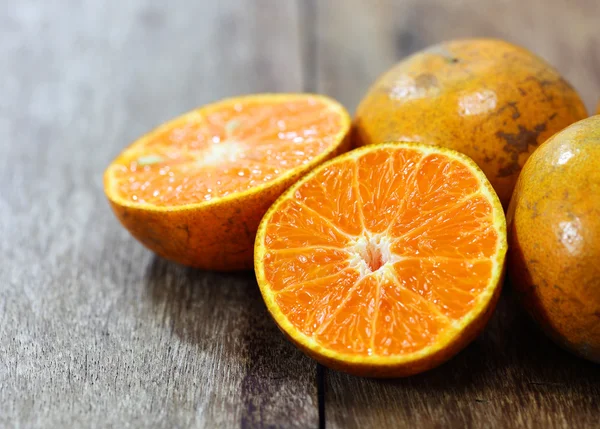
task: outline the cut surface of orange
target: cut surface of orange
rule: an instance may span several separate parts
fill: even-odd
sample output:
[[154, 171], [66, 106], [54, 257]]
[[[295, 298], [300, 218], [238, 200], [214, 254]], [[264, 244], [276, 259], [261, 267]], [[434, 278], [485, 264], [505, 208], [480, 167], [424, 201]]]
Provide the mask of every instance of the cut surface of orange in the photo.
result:
[[296, 183], [277, 200], [264, 217], [258, 230], [255, 247], [255, 271], [264, 300], [275, 321], [289, 338], [309, 355], [327, 366], [360, 375], [386, 377], [410, 375], [434, 367], [451, 357], [476, 337], [489, 318], [499, 294], [506, 250], [506, 225], [502, 206], [485, 176], [470, 158], [449, 149], [413, 143], [390, 143], [357, 149], [324, 164]]
[[228, 99], [194, 110], [163, 125], [138, 140], [120, 154], [107, 168], [104, 178], [105, 192], [117, 216], [132, 234], [148, 247], [162, 256], [184, 264], [209, 269], [229, 270], [251, 268], [254, 236], [260, 219], [275, 199], [301, 176], [320, 163], [346, 150], [350, 118], [344, 108], [336, 102], [326, 97], [309, 94], [261, 94]]

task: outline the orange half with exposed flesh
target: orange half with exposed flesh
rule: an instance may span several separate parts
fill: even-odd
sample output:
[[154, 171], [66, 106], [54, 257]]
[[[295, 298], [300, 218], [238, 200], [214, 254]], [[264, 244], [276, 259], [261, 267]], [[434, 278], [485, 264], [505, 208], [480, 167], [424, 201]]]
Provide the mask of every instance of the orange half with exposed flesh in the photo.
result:
[[308, 94], [264, 94], [227, 99], [192, 111], [165, 124], [139, 139], [119, 155], [106, 170], [104, 177], [105, 192], [119, 220], [142, 243], [161, 256], [183, 264], [207, 269], [230, 270], [251, 268], [255, 234], [261, 218], [279, 195], [300, 177], [322, 162], [348, 149], [349, 115], [340, 104], [326, 97]]
[[270, 312], [281, 329], [297, 346], [324, 365], [359, 375], [382, 377], [404, 376], [420, 372], [438, 365], [457, 353], [480, 333], [492, 312], [500, 292], [506, 249], [506, 222], [500, 201], [483, 173], [469, 157], [449, 149], [414, 143], [392, 143], [369, 146], [349, 152], [317, 168], [286, 191], [267, 212], [258, 230], [255, 247], [255, 271], [263, 297]]

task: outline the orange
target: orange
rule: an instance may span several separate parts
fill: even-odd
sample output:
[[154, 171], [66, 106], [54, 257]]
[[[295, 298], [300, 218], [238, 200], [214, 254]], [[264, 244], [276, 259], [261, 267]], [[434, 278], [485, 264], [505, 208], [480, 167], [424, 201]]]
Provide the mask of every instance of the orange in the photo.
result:
[[600, 364], [600, 116], [593, 116], [570, 126], [541, 145], [531, 156], [521, 172], [509, 210], [509, 238], [511, 246], [509, 261], [510, 280], [526, 308], [547, 334], [563, 347]]
[[342, 106], [328, 97], [306, 94], [264, 94], [227, 99], [192, 111], [161, 126], [138, 140], [120, 154], [108, 167], [104, 176], [105, 192], [117, 217], [136, 239], [161, 256], [180, 263], [205, 269], [230, 270], [251, 268], [255, 234], [261, 218], [279, 195], [300, 177], [320, 163], [348, 149], [350, 118]]
[[255, 273], [266, 305], [279, 327], [303, 351], [327, 366], [359, 375], [383, 377], [404, 376], [427, 370], [450, 358], [478, 335], [491, 315], [500, 291], [506, 245], [505, 217], [501, 205], [486, 177], [468, 157], [446, 148], [408, 143], [390, 143], [357, 149], [326, 163], [295, 184], [276, 201], [260, 223], [255, 246]]
[[466, 154], [474, 160], [485, 173], [496, 191], [504, 207], [508, 205], [518, 174], [527, 158], [537, 146], [559, 130], [587, 116], [585, 106], [576, 91], [547, 63], [525, 49], [501, 40], [473, 39], [446, 42], [431, 47], [406, 58], [380, 77], [369, 90], [358, 107], [355, 119], [355, 146], [388, 141], [414, 141], [445, 146]]

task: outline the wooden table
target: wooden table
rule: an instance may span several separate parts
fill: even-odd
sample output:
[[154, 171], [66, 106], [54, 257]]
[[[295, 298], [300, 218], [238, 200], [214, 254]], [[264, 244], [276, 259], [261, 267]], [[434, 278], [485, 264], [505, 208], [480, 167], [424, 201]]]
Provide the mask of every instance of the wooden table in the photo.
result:
[[82, 427], [195, 427], [460, 428], [467, 427], [600, 428], [600, 367], [574, 357], [550, 344], [517, 308], [507, 287], [497, 312], [483, 335], [450, 362], [428, 373], [394, 381], [362, 379], [321, 368], [286, 341], [268, 317], [252, 273], [222, 274], [187, 269], [153, 256], [119, 227], [102, 193], [102, 172], [113, 157], [132, 140], [161, 122], [204, 103], [235, 94], [265, 91], [318, 91], [338, 98], [352, 111], [372, 79], [400, 58], [441, 39], [479, 35], [503, 37], [533, 49], [558, 67], [581, 92], [590, 108], [600, 95], [600, 7], [597, 0], [418, 0], [388, 1], [330, 0], [197, 1], [173, 0], [0, 0], [0, 427], [45, 428]]

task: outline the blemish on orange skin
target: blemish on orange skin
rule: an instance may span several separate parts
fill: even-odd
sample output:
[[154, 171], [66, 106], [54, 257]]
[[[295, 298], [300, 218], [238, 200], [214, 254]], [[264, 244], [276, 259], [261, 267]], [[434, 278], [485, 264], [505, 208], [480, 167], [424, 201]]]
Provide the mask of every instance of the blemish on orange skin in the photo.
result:
[[529, 155], [550, 136], [567, 126], [587, 116], [585, 107], [575, 90], [548, 64], [525, 49], [500, 40], [474, 39], [452, 41], [433, 46], [406, 58], [380, 77], [372, 86], [359, 105], [354, 122], [353, 141], [354, 146], [393, 141], [416, 141], [448, 147], [464, 153], [471, 157], [485, 173], [506, 209], [519, 172]]
[[520, 297], [524, 307], [550, 336], [560, 345], [593, 361], [600, 362], [600, 324], [597, 316], [600, 312], [600, 180], [600, 116], [593, 116], [570, 126], [541, 145], [528, 160], [521, 173], [508, 211], [510, 249], [508, 266], [511, 283]]

